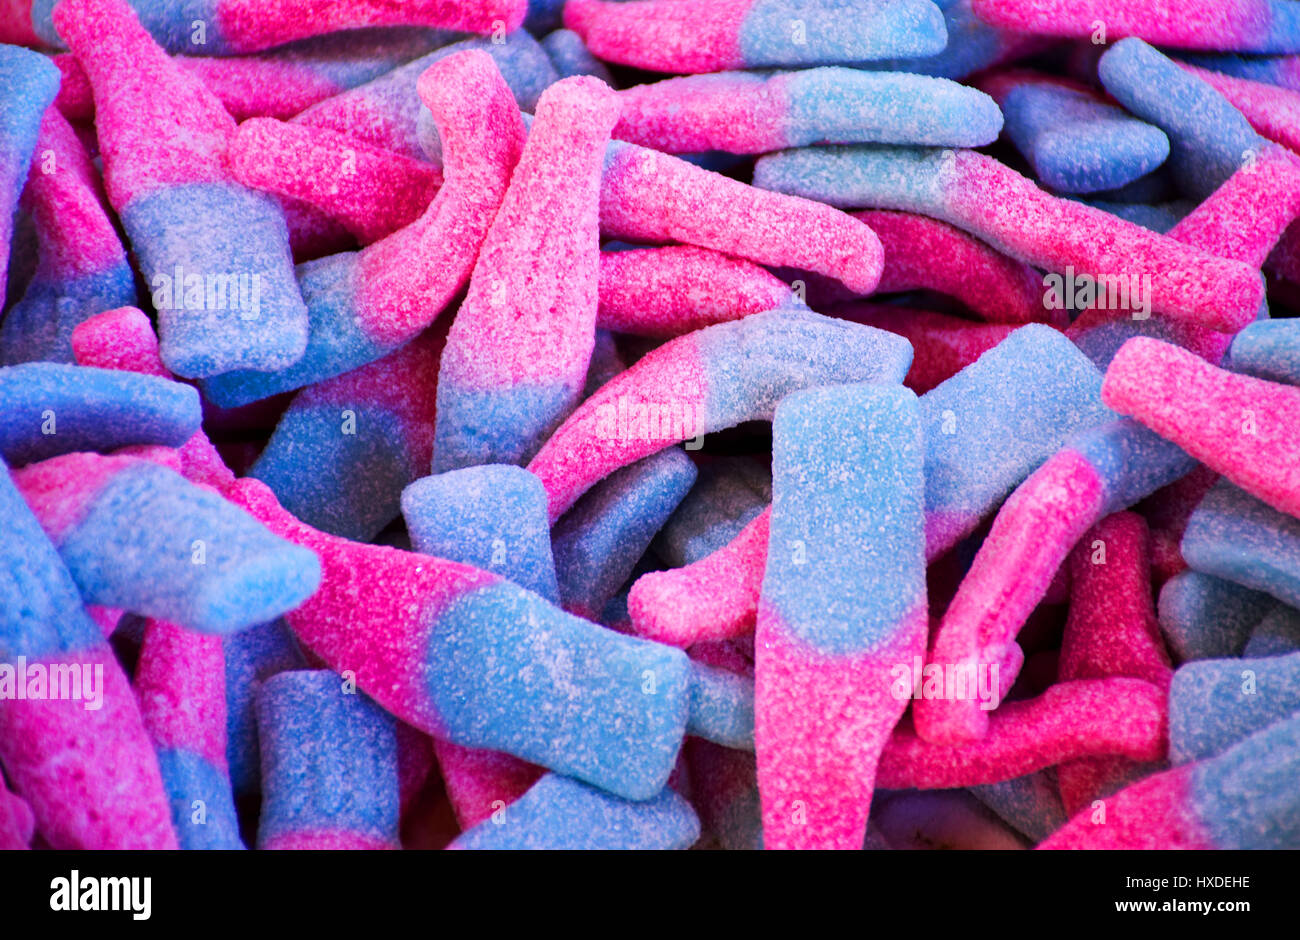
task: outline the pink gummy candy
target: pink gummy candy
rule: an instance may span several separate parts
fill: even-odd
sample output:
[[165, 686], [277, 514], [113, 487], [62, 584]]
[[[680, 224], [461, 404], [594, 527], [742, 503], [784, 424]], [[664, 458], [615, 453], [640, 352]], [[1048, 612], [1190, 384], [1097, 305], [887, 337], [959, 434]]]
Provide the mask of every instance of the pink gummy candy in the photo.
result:
[[396, 345], [429, 325], [466, 281], [506, 191], [509, 178], [522, 150], [526, 131], [516, 103], [490, 56], [474, 49], [439, 60], [419, 77], [418, 94], [437, 120], [444, 145], [444, 183], [421, 219], [363, 250], [358, 258], [358, 307], [364, 312], [367, 334], [381, 342]]
[[616, 332], [658, 338], [678, 336], [712, 324], [779, 307], [792, 301], [792, 292], [785, 283], [756, 264], [704, 248], [688, 246], [669, 247], [602, 252], [600, 262], [598, 327]]
[[[1125, 511], [1107, 517], [1082, 538], [1070, 557], [1072, 596], [1059, 659], [1059, 675], [1062, 681], [1119, 676], [1142, 679], [1167, 692], [1174, 671], [1159, 631], [1151, 592], [1148, 529], [1141, 515]], [[1066, 812], [1071, 814], [1112, 788], [1111, 780], [1122, 785], [1135, 770], [1132, 762], [1120, 758], [1108, 757], [1061, 763], [1056, 774]]]
[[1157, 340], [1137, 336], [1123, 345], [1108, 368], [1102, 390], [1103, 401], [1110, 407], [1137, 420], [1271, 506], [1290, 515], [1300, 515], [1300, 445], [1294, 435], [1300, 423], [1300, 389], [1234, 373], [1212, 366], [1192, 353]]
[[410, 224], [422, 216], [444, 181], [442, 172], [429, 164], [368, 146], [335, 131], [257, 117], [242, 124], [231, 141], [229, 158], [232, 175], [247, 186], [306, 201], [343, 225], [363, 245], [370, 244]]
[[988, 733], [977, 741], [957, 747], [931, 743], [918, 736], [906, 718], [894, 731], [880, 758], [877, 785], [886, 788], [942, 788], [970, 786], [1011, 779], [1058, 763], [1098, 755], [1118, 755], [1141, 760], [1161, 760], [1167, 752], [1167, 706], [1163, 689], [1141, 680], [1114, 677], [1103, 679], [1085, 679], [1056, 683], [1034, 699], [1004, 703], [992, 715]]
[[911, 213], [882, 210], [865, 210], [850, 214], [868, 224], [880, 239], [885, 251], [885, 262], [877, 292], [884, 293], [929, 289], [955, 297], [989, 323], [1021, 323], [1057, 320], [1064, 326], [1065, 312], [1045, 309], [1042, 277], [1030, 266], [998, 252], [984, 242], [946, 222]]
[[685, 649], [701, 641], [727, 639], [752, 632], [756, 624], [757, 607], [766, 560], [771, 510], [770, 506], [746, 525], [728, 545], [684, 567], [649, 573], [637, 579], [629, 593], [628, 606], [634, 632], [646, 638]]

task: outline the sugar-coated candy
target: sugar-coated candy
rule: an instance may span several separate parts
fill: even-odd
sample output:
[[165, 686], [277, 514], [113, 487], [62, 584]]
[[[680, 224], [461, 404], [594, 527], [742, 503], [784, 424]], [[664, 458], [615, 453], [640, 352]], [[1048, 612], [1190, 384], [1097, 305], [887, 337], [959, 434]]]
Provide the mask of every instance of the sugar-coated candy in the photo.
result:
[[35, 151], [39, 156], [35, 172], [29, 173], [23, 201], [33, 219], [39, 244], [36, 268], [21, 299], [6, 314], [0, 328], [0, 363], [13, 364], [29, 361], [72, 362], [71, 333], [89, 315], [137, 302], [134, 278], [127, 256], [104, 206], [97, 174], [74, 130], [55, 108], [48, 108], [42, 118]]
[[[578, 33], [597, 56], [611, 62], [657, 71], [699, 73], [751, 67], [831, 64], [939, 53], [948, 39], [942, 13], [931, 0], [814, 0], [798, 3], [787, 0], [635, 0], [631, 2], [607, 2], [603, 0], [570, 0], [564, 8], [564, 25]], [[798, 20], [797, 34], [791, 35], [791, 19]]]
[[264, 803], [258, 830], [259, 849], [399, 849], [399, 791], [395, 719], [330, 671], [284, 671], [262, 682], [257, 694], [257, 715]]
[[1151, 43], [1179, 48], [1210, 49], [1257, 53], [1300, 52], [1300, 13], [1281, 0], [1081, 0], [971, 0], [976, 14], [993, 24], [1007, 28], [1058, 36], [1083, 38], [1139, 36]]
[[668, 338], [688, 333], [706, 326], [781, 307], [801, 305], [797, 294], [785, 283], [759, 265], [712, 250], [686, 245], [674, 245], [665, 247], [601, 251], [599, 269], [597, 322], [600, 329], [642, 336]]
[[1009, 72], [984, 80], [982, 88], [996, 99], [1006, 118], [1006, 133], [1033, 167], [1037, 177], [1057, 192], [1086, 193], [1117, 189], [1144, 176], [1162, 164], [1169, 155], [1169, 142], [1163, 131], [1131, 116], [1090, 90], [1036, 73]]
[[566, 610], [588, 619], [597, 619], [607, 603], [628, 578], [655, 535], [695, 482], [697, 472], [693, 463], [683, 450], [671, 446], [610, 474], [588, 491], [553, 527], [551, 538], [561, 603]]
[[1275, 603], [1268, 595], [1199, 571], [1185, 570], [1167, 581], [1160, 591], [1158, 602], [1158, 617], [1162, 633], [1171, 651], [1179, 662], [1236, 655], [1240, 654], [1248, 637]]
[[1121, 271], [1145, 285], [1152, 311], [1219, 329], [1238, 329], [1254, 318], [1264, 294], [1259, 272], [1242, 263], [1197, 250], [1077, 202], [1051, 196], [1007, 166], [983, 154], [967, 150], [861, 145], [790, 150], [762, 157], [755, 167], [754, 185], [843, 206], [901, 210], [934, 216], [972, 233], [1010, 256], [1061, 274], [1078, 271], [1094, 279]]
[[[542, 95], [529, 135], [501, 205], [479, 253], [466, 296], [449, 331], [440, 366], [434, 465], [439, 472], [484, 463], [526, 463], [579, 402], [594, 345], [599, 271], [599, 193], [604, 151], [619, 108], [617, 95], [597, 79], [580, 77], [562, 80]], [[550, 353], [543, 360], [533, 353], [544, 342]]]
[[199, 430], [201, 416], [198, 396], [190, 387], [158, 377], [54, 363], [34, 362], [0, 369], [0, 453], [6, 461], [19, 465], [75, 451], [105, 451], [132, 445], [154, 444], [177, 447]]
[[256, 690], [261, 682], [280, 672], [306, 669], [307, 663], [292, 633], [282, 619], [262, 623], [223, 638], [226, 733], [226, 762], [233, 792], [238, 796], [257, 792], [260, 786], [260, 755], [256, 718]]
[[1189, 519], [1182, 543], [1184, 556], [1191, 568], [1270, 595], [1292, 607], [1300, 605], [1300, 519], [1276, 510], [1224, 479], [1213, 487]]
[[[791, 391], [817, 384], [901, 380], [910, 363], [910, 348], [904, 339], [871, 328], [835, 321], [808, 311], [788, 310], [757, 314], [735, 322], [715, 325], [664, 344], [601, 388], [568, 417], [527, 466], [547, 485], [550, 518], [557, 519], [587, 489], [618, 468], [680, 441], [747, 421], [770, 417], [778, 401]], [[786, 349], [797, 343], [803, 348], [797, 358], [784, 359]]]
[[[689, 683], [686, 659], [682, 652], [621, 635], [567, 614], [501, 577], [463, 564], [385, 547], [352, 542], [308, 528], [279, 507], [270, 491], [255, 481], [246, 481], [235, 497], [272, 528], [322, 558], [323, 575], [320, 590], [285, 618], [302, 644], [334, 670], [354, 672], [358, 686], [393, 714], [426, 732], [466, 746], [502, 750], [631, 799], [648, 799], [663, 787], [676, 759], [687, 717]], [[350, 625], [361, 598], [375, 628], [362, 637]], [[498, 657], [508, 658], [516, 664], [501, 670]], [[571, 669], [555, 669], [556, 662], [573, 664]]]
[[161, 775], [169, 797], [178, 844], [185, 849], [242, 849], [227, 760], [226, 672], [222, 637], [203, 635], [163, 621], [151, 620], [147, 624], [134, 680], [142, 718], [157, 751]]
[[1104, 817], [1099, 818], [1087, 807], [1038, 847], [1047, 849], [1086, 848], [1276, 849], [1296, 844], [1300, 815], [1296, 811], [1297, 792], [1292, 784], [1300, 767], [1300, 716], [1293, 716], [1264, 728], [1212, 758], [1179, 766], [1134, 783], [1108, 800]]
[[1300, 8], [1285, 0], [0, 0], [0, 849], [741, 849], [1300, 848], [1300, 446]]
[[347, 372], [384, 356], [429, 326], [468, 280], [478, 252], [497, 212], [523, 145], [524, 129], [518, 109], [495, 66], [485, 53], [472, 49], [437, 61], [420, 75], [420, 95], [440, 122], [448, 145], [442, 186], [419, 219], [362, 250], [322, 258], [299, 267], [298, 276], [312, 321], [305, 353], [297, 363], [276, 373], [238, 371], [211, 378], [204, 385], [205, 394], [222, 407], [238, 406]]
[[699, 837], [699, 823], [694, 811], [683, 798], [669, 788], [649, 800], [632, 802], [614, 796], [573, 779], [547, 773], [510, 807], [503, 809], [501, 819], [491, 818], [464, 832], [449, 847], [462, 850], [581, 850], [688, 849]]
[[773, 505], [768, 557], [759, 603], [756, 638], [755, 735], [766, 847], [860, 848], [864, 839], [876, 762], [892, 728], [907, 707], [908, 697], [892, 694], [887, 678], [896, 663], [909, 663], [924, 652], [927, 624], [924, 578], [924, 506], [922, 417], [914, 393], [894, 387], [861, 385], [807, 389], [790, 395], [777, 409], [774, 419]]
[[307, 311], [293, 274], [284, 215], [273, 201], [232, 181], [223, 157], [235, 123], [216, 98], [198, 80], [180, 70], [147, 33], [125, 0], [61, 0], [54, 13], [55, 23], [85, 69], [95, 93], [98, 137], [105, 161], [105, 188], [138, 257], [160, 316], [163, 360], [174, 373], [201, 378], [238, 368], [272, 370], [289, 366], [302, 356], [307, 338]]
[[320, 582], [320, 565], [314, 555], [270, 533], [244, 511], [157, 463], [135, 457], [76, 453], [33, 464], [14, 473], [15, 482], [35, 512], [87, 601], [160, 618], [206, 633], [226, 634], [279, 616], [312, 595]]
[[484, 465], [423, 477], [408, 485], [401, 493], [401, 509], [415, 549], [423, 553], [499, 573], [555, 603], [559, 597], [546, 509], [546, 493], [537, 477], [514, 465]]
[[87, 615], [70, 574], [13, 483], [7, 467], [0, 463], [0, 517], [5, 521], [5, 538], [0, 540], [0, 689], [0, 762], [18, 794], [29, 804], [42, 839], [53, 848], [177, 848], [169, 804], [156, 755], [125, 673], [98, 628]]
[[1212, 757], [1258, 730], [1300, 712], [1300, 655], [1289, 654], [1264, 658], [1208, 659], [1184, 665], [1175, 673], [1170, 691], [1170, 760], [1174, 765]]
[[38, 54], [16, 46], [0, 45], [0, 142], [0, 303], [4, 301], [15, 211], [26, 180], [46, 109], [52, 103], [59, 86], [59, 74], [51, 63]]
[[[365, 27], [390, 26], [420, 26], [486, 34], [519, 28], [527, 11], [527, 0], [361, 0], [357, 2], [292, 0], [269, 6], [257, 0], [204, 0], [199, 6], [177, 0], [132, 0], [132, 5], [153, 39], [170, 52], [219, 56], [254, 52], [275, 47], [295, 40]], [[41, 43], [58, 47], [60, 38], [72, 44], [59, 28], [57, 13], [51, 24], [50, 11], [56, 5], [48, 0], [21, 0], [13, 6], [15, 14], [26, 7], [29, 24], [12, 23], [10, 30], [27, 24]]]
[[382, 359], [300, 391], [282, 415], [269, 441], [248, 473], [268, 484], [284, 507], [312, 526], [347, 538], [365, 540], [374, 537], [399, 514], [402, 488], [424, 474], [432, 459], [438, 359], [443, 339], [436, 326]]
[[994, 141], [1002, 127], [1002, 115], [988, 95], [946, 79], [894, 72], [866, 72], [849, 68], [825, 67], [792, 72], [764, 73], [728, 72], [671, 79], [633, 87], [620, 93], [621, 109], [614, 137], [670, 153], [686, 153], [715, 150], [737, 153], [758, 153], [825, 142], [842, 143], [870, 142], [963, 147], [983, 146]]

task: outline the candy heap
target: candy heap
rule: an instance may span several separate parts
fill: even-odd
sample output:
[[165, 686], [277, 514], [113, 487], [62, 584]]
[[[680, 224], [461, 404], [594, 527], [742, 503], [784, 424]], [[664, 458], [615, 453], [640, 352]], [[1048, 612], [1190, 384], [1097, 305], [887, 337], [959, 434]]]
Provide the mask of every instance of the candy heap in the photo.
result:
[[1300, 327], [1300, 5], [1279, 0], [213, 0], [10, 0], [0, 18], [0, 848], [370, 849], [1003, 848], [1300, 848]]

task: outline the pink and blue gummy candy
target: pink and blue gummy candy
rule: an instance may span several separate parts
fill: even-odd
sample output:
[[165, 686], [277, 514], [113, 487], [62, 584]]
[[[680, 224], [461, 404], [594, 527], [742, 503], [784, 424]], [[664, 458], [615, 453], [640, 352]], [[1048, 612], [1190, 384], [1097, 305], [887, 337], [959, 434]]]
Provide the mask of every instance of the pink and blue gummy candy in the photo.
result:
[[256, 841], [259, 849], [400, 849], [396, 723], [394, 718], [329, 670], [282, 672], [263, 681], [257, 690], [257, 720], [260, 745], [263, 802]]
[[437, 61], [420, 76], [420, 96], [435, 114], [447, 145], [443, 184], [421, 218], [358, 252], [346, 252], [305, 263], [298, 268], [299, 283], [307, 301], [311, 326], [306, 351], [299, 362], [277, 373], [231, 372], [204, 382], [205, 395], [221, 407], [235, 407], [336, 376], [383, 357], [430, 325], [468, 280], [481, 245], [495, 217], [523, 147], [525, 131], [518, 107], [488, 54], [471, 49]]
[[985, 81], [983, 88], [995, 97], [1005, 117], [1007, 135], [1032, 166], [1036, 177], [1056, 192], [1089, 193], [1117, 189], [1149, 173], [1164, 163], [1169, 154], [1169, 141], [1163, 131], [1104, 101], [1099, 95], [1083, 87], [1035, 73], [1012, 73]]
[[[601, 192], [601, 228], [603, 236], [645, 244], [678, 243], [706, 248], [767, 265], [798, 268], [835, 278], [860, 295], [871, 294], [880, 279], [882, 255], [879, 242], [869, 227], [840, 211], [816, 201], [765, 191], [667, 154], [619, 141], [612, 141], [607, 149]], [[409, 146], [420, 149], [419, 141]]]
[[779, 400], [794, 390], [835, 382], [901, 381], [911, 362], [911, 348], [905, 339], [883, 331], [822, 316], [807, 310], [789, 309], [754, 314], [737, 321], [718, 324], [672, 340], [655, 349], [588, 398], [550, 438], [527, 467], [547, 486], [550, 518], [555, 521], [591, 486], [617, 469], [680, 441], [752, 420], [769, 420]]
[[698, 474], [693, 461], [678, 447], [669, 447], [610, 474], [590, 489], [555, 525], [551, 537], [561, 604], [568, 612], [594, 620], [624, 584], [656, 534], [693, 485]]
[[930, 0], [674, 0], [634, 0], [630, 2], [606, 2], [602, 0], [569, 0], [564, 9], [564, 25], [580, 35], [594, 54], [605, 61], [654, 71], [696, 73], [769, 66], [785, 67], [845, 63], [884, 58], [918, 56], [939, 53], [948, 41], [942, 13]]
[[[854, 217], [868, 224], [880, 239], [887, 259], [876, 291], [881, 294], [908, 292], [920, 289], [932, 290], [958, 299], [969, 310], [987, 323], [1065, 322], [1066, 311], [1052, 311], [1045, 306], [1042, 275], [1032, 267], [1003, 254], [959, 228], [924, 215], [883, 210], [868, 210], [853, 213]], [[945, 264], [935, 265], [935, 257], [945, 258]], [[814, 307], [819, 304], [810, 294]]]
[[1276, 849], [1294, 845], [1300, 837], [1300, 792], [1293, 784], [1300, 772], [1300, 714], [1271, 724], [1213, 757], [1174, 768], [1139, 781], [1107, 799], [1104, 819], [1098, 819], [1088, 806], [1038, 847], [1045, 849], [1095, 848], [1158, 849]]
[[988, 94], [946, 79], [892, 72], [868, 72], [844, 67], [825, 67], [789, 72], [731, 72], [675, 78], [632, 87], [619, 93], [622, 106], [614, 137], [673, 154], [717, 150], [742, 154], [764, 152], [821, 143], [898, 143], [935, 146], [975, 147], [993, 143], [1002, 127], [1002, 114]]
[[1135, 36], [1153, 44], [1179, 48], [1261, 53], [1300, 53], [1300, 10], [1281, 0], [972, 0], [974, 12], [986, 21], [999, 27], [1061, 37], [1089, 39], [1095, 43]]
[[1290, 319], [1263, 319], [1249, 325], [1234, 337], [1224, 365], [1233, 371], [1279, 383], [1295, 385], [1300, 383], [1300, 325]]
[[1158, 598], [1158, 617], [1162, 633], [1176, 660], [1181, 662], [1239, 655], [1252, 631], [1276, 602], [1269, 596], [1215, 576], [1188, 569], [1165, 581]]
[[864, 840], [877, 760], [910, 699], [891, 694], [891, 667], [924, 654], [928, 626], [924, 553], [924, 448], [921, 417], [914, 393], [897, 386], [846, 385], [804, 390], [787, 396], [776, 409], [773, 425], [773, 505], [767, 565], [760, 598], [755, 646], [755, 738], [766, 847], [860, 848]]
[[[310, 529], [283, 511], [262, 483], [241, 480], [236, 496], [274, 530], [317, 553], [325, 570], [320, 589], [285, 618], [303, 645], [337, 672], [354, 671], [357, 685], [397, 717], [435, 737], [468, 747], [503, 751], [595, 785], [629, 799], [649, 799], [662, 789], [675, 763], [687, 719], [688, 671], [686, 657], [678, 650], [628, 637], [565, 613], [538, 596], [494, 574], [451, 561], [390, 548], [350, 542]], [[366, 629], [357, 629], [357, 610], [365, 611]]]
[[[1100, 400], [1101, 375], [1067, 339], [1049, 326], [1032, 324], [1018, 329], [972, 364], [919, 398], [926, 444], [925, 521], [927, 559], [937, 558], [976, 528], [1000, 500], [1077, 433], [1114, 419]], [[710, 556], [693, 559], [688, 567], [643, 575], [629, 595], [636, 632], [675, 645], [689, 645], [700, 629], [729, 631], [749, 626], [767, 544], [766, 529], [754, 518], [743, 533], [733, 533], [734, 542]]]
[[283, 506], [306, 523], [327, 532], [358, 541], [370, 540], [400, 513], [400, 495], [404, 487], [424, 474], [432, 459], [438, 360], [443, 338], [435, 327], [378, 361], [304, 389], [295, 396], [248, 474], [270, 486]]
[[975, 235], [1006, 254], [1049, 271], [1064, 272], [1068, 266], [1097, 278], [1120, 270], [1139, 279], [1149, 278], [1148, 298], [1153, 312], [1221, 330], [1237, 330], [1255, 318], [1265, 293], [1260, 271], [1242, 262], [1210, 254], [1077, 202], [1052, 196], [1005, 165], [977, 151], [869, 145], [793, 149], [759, 158], [754, 171], [755, 186], [821, 200], [840, 206], [860, 206], [916, 212], [944, 220]]
[[[1135, 512], [1120, 512], [1109, 515], [1082, 537], [1069, 558], [1070, 602], [1057, 662], [1057, 679], [1063, 682], [1124, 676], [1144, 680], [1163, 690], [1169, 687], [1173, 673], [1169, 655], [1161, 637], [1151, 593], [1150, 533], [1146, 520]], [[1136, 762], [1118, 755], [1062, 762], [1057, 768], [1060, 793], [1069, 813], [1163, 766]]]
[[210, 376], [238, 368], [270, 370], [284, 368], [301, 357], [307, 341], [308, 313], [294, 278], [284, 214], [273, 200], [233, 181], [223, 159], [236, 124], [210, 91], [180, 68], [155, 44], [124, 0], [61, 0], [53, 17], [89, 77], [94, 92], [107, 195], [131, 241], [160, 317], [162, 358], [171, 372], [188, 377]]
[[925, 466], [926, 557], [933, 560], [966, 536], [1021, 482], [1075, 434], [1113, 418], [1113, 413], [1101, 403], [1101, 374], [1061, 333], [1045, 325], [1030, 324], [1017, 330], [973, 363], [919, 398], [926, 447]]
[[[213, 92], [236, 121], [254, 117], [290, 118], [312, 105], [378, 77], [457, 38], [460, 34], [421, 28], [379, 28], [303, 39], [260, 53], [229, 57], [173, 56], [182, 69], [192, 73]], [[95, 112], [89, 80], [73, 54], [63, 53], [51, 58], [64, 77], [55, 103], [67, 119], [75, 123], [91, 121]]]
[[892, 304], [865, 302], [853, 302], [826, 308], [828, 314], [887, 330], [906, 338], [913, 345], [913, 363], [904, 384], [919, 395], [930, 391], [974, 362], [1009, 336], [1017, 328], [1012, 324], [988, 324], [927, 310], [919, 310]]
[[480, 465], [417, 479], [401, 492], [401, 510], [414, 547], [419, 552], [500, 574], [555, 604], [559, 598], [546, 505], [546, 493], [539, 480], [525, 469], [512, 465]]
[[649, 800], [635, 802], [622, 799], [574, 779], [547, 773], [514, 803], [457, 837], [448, 848], [462, 850], [667, 850], [691, 848], [700, 836], [700, 824], [689, 802], [668, 787]]
[[1275, 722], [1300, 713], [1300, 653], [1272, 657], [1229, 659], [1207, 659], [1185, 665], [1175, 673], [1170, 691], [1170, 762], [1176, 765], [1214, 756], [1253, 733]]
[[4, 301], [15, 212], [26, 181], [45, 111], [53, 101], [59, 85], [58, 71], [45, 57], [17, 46], [0, 45], [0, 304]]
[[[7, 666], [0, 673], [0, 758], [8, 781], [31, 807], [41, 838], [52, 848], [177, 848], [167, 797], [156, 756], [128, 681], [98, 626], [89, 617], [70, 575], [0, 461], [0, 516], [6, 520], [6, 536], [0, 540], [0, 658]], [[41, 666], [46, 677], [62, 676], [68, 690], [82, 697], [48, 697], [45, 678], [34, 685], [32, 676], [18, 676], [18, 667]]]
[[[1004, 681], [1014, 678], [1023, 662], [1023, 652], [1015, 642], [1016, 633], [1047, 587], [1065, 555], [1083, 533], [1104, 516], [1123, 509], [1189, 472], [1195, 464], [1181, 449], [1132, 421], [1117, 419], [1080, 431], [1026, 480], [1003, 505], [970, 570], [943, 617], [928, 659], [937, 664], [999, 663]], [[970, 701], [922, 699], [914, 704], [913, 712], [919, 734], [927, 741], [945, 744], [965, 743], [984, 735], [989, 717]]]
[[74, 130], [53, 106], [43, 115], [37, 146], [40, 156], [29, 175], [22, 203], [33, 219], [39, 248], [36, 268], [21, 299], [9, 310], [0, 326], [0, 363], [9, 364], [38, 360], [72, 363], [71, 332], [92, 314], [137, 303], [134, 277], [125, 250], [104, 205], [99, 176]]
[[256, 792], [260, 785], [260, 758], [256, 719], [256, 691], [260, 683], [281, 672], [306, 669], [308, 665], [291, 631], [281, 618], [223, 637], [226, 728], [226, 758], [233, 793], [240, 796]]
[[1300, 607], [1300, 520], [1276, 510], [1224, 479], [1212, 488], [1189, 519], [1182, 543], [1182, 551], [1190, 568], [1270, 595], [1291, 607]]
[[243, 849], [227, 763], [225, 670], [222, 637], [196, 633], [162, 621], [148, 621], [133, 680], [144, 723], [156, 748], [163, 782], [170, 798], [173, 823], [181, 849]]
[[[414, 548], [422, 553], [494, 572], [556, 604], [559, 596], [552, 553], [545, 492], [537, 478], [515, 465], [481, 465], [427, 477], [410, 484], [402, 494], [402, 510]], [[464, 830], [493, 814], [496, 803], [511, 803], [535, 781], [542, 770], [502, 752], [465, 747], [435, 738], [433, 746], [449, 798]]]
[[580, 401], [595, 340], [599, 267], [599, 195], [605, 149], [619, 110], [618, 95], [595, 78], [578, 77], [562, 80], [545, 92], [504, 198], [481, 249], [466, 296], [449, 331], [439, 374], [434, 469], [439, 472], [482, 463], [521, 463], [528, 460]]
[[[256, 52], [306, 38], [365, 27], [416, 26], [485, 34], [518, 29], [526, 12], [527, 0], [283, 0], [271, 6], [262, 0], [131, 0], [131, 6], [154, 41], [169, 52], [194, 56], [224, 56]], [[9, 11], [10, 22], [0, 21], [6, 33], [27, 26], [44, 46], [63, 47], [59, 39], [72, 43], [59, 27], [55, 0], [16, 0]], [[23, 9], [27, 10], [26, 23], [21, 22]]]
[[1098, 75], [1106, 90], [1132, 114], [1165, 130], [1170, 144], [1169, 162], [1181, 189], [1202, 200], [1239, 169], [1258, 156], [1263, 143], [1244, 116], [1206, 82], [1189, 73], [1138, 38], [1122, 40], [1109, 48], [1097, 63]]
[[364, 143], [413, 159], [426, 160], [442, 165], [439, 124], [422, 103], [418, 88], [419, 77], [437, 62], [471, 49], [489, 54], [521, 109], [532, 113], [543, 91], [559, 79], [544, 49], [525, 31], [516, 31], [499, 42], [473, 38], [447, 45], [358, 87], [328, 99], [296, 115], [291, 122], [343, 133]]
[[312, 553], [275, 536], [245, 512], [209, 490], [195, 485], [166, 467], [134, 457], [76, 453], [33, 464], [15, 473], [15, 481], [37, 514], [88, 603], [123, 608], [207, 633], [227, 634], [273, 618], [298, 605], [314, 592], [320, 580], [320, 565]]
[[1296, 128], [1296, 120], [1300, 112], [1300, 93], [1265, 83], [1226, 75], [1180, 61], [1183, 69], [1203, 80], [1222, 95], [1245, 116], [1253, 128], [1263, 137], [1283, 145], [1294, 151], [1300, 146], [1300, 133]]
[[132, 445], [180, 446], [199, 430], [202, 416], [198, 395], [192, 387], [166, 379], [114, 370], [41, 362], [0, 368], [0, 456], [10, 463], [20, 465], [75, 451], [105, 451]]
[[1259, 621], [1251, 633], [1250, 638], [1242, 652], [1243, 657], [1260, 658], [1284, 655], [1300, 651], [1300, 615], [1295, 609], [1282, 605], [1277, 605]]
[[[241, 124], [231, 142], [228, 155], [232, 174], [242, 183], [306, 205], [333, 224], [339, 224], [363, 246], [371, 244], [420, 219], [443, 183], [442, 171], [425, 163], [365, 144], [332, 130], [256, 117]], [[396, 173], [390, 168], [401, 165]]]

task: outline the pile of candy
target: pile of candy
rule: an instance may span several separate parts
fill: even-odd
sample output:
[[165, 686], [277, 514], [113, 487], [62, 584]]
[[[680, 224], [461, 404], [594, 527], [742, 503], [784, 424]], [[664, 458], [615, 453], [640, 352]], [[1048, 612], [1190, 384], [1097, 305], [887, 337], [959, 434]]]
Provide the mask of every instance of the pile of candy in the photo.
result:
[[1300, 78], [1300, 3], [1278, 0], [7, 0], [0, 19], [0, 848], [264, 848], [1300, 848], [1300, 318]]

